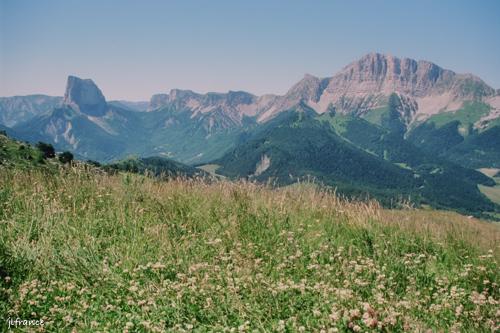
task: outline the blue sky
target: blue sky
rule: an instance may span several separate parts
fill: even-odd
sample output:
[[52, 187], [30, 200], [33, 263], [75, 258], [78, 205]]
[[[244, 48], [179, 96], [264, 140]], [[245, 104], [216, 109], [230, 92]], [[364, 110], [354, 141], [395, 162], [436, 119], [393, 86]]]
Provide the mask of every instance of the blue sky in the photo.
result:
[[429, 60], [454, 71], [475, 73], [495, 88], [500, 89], [500, 1], [332, 1], [216, 1], [185, 1], [43, 0], [0, 0], [0, 96], [21, 95], [36, 93], [63, 95], [67, 75], [93, 78], [108, 99], [148, 100], [153, 93], [167, 92], [172, 88], [190, 89], [201, 92], [212, 91], [245, 90], [258, 94], [269, 93], [283, 93], [306, 73], [322, 77], [330, 76], [350, 62], [369, 52], [389, 53], [397, 56]]

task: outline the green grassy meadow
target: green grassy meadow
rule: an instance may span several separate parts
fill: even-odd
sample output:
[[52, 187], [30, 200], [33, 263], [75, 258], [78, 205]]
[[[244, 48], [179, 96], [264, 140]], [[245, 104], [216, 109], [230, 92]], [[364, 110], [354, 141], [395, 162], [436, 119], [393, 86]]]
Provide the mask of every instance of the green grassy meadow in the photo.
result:
[[500, 205], [500, 170], [495, 168], [484, 168], [478, 170], [495, 180], [496, 184], [495, 186], [491, 187], [479, 185], [478, 186], [481, 192], [485, 195], [493, 202]]
[[[304, 183], [277, 189], [250, 182], [232, 182], [218, 178], [149, 177], [115, 170], [111, 171], [80, 162], [65, 164], [44, 156], [40, 150], [0, 135], [0, 320], [0, 331], [8, 331], [7, 318], [42, 319], [44, 326], [17, 328], [17, 331], [70, 332], [359, 332], [437, 331], [490, 332], [499, 329], [499, 272], [498, 268], [500, 231], [498, 225], [453, 213], [428, 209], [385, 210], [376, 201], [358, 202], [346, 199], [313, 183]], [[493, 170], [481, 170], [491, 175]]]
[[[498, 204], [500, 204], [500, 184], [497, 185], [493, 187], [489, 187], [481, 185], [478, 185], [480, 190], [484, 194], [492, 201]], [[499, 183], [500, 183], [500, 181], [496, 181]]]
[[308, 185], [274, 189], [251, 183], [178, 178], [164, 181], [126, 173], [111, 175], [87, 165], [55, 166], [47, 165], [35, 168], [1, 167], [0, 179], [0, 318], [44, 319], [44, 326], [25, 330], [48, 332], [375, 332], [424, 331], [491, 332], [499, 329], [499, 281], [500, 233], [497, 225], [452, 213], [429, 210], [384, 210], [375, 202], [353, 202]]

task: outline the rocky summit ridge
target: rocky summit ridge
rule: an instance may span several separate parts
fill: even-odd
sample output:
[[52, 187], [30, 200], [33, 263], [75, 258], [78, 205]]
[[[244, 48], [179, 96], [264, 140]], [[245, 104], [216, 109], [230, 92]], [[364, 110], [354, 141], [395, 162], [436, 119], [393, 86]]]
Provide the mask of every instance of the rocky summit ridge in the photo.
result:
[[[189, 90], [173, 89], [166, 93], [160, 93], [152, 96], [148, 106], [144, 106], [144, 111], [157, 111], [166, 109], [189, 112], [191, 118], [203, 117], [216, 123], [220, 117], [224, 126], [241, 126], [246, 116], [254, 119], [260, 123], [266, 122], [282, 112], [293, 108], [300, 104], [310, 108], [320, 114], [330, 110], [343, 114], [364, 115], [372, 110], [386, 106], [391, 95], [396, 94], [400, 99], [406, 123], [421, 122], [438, 113], [459, 110], [466, 101], [480, 101], [490, 106], [491, 112], [482, 118], [480, 124], [495, 119], [500, 115], [500, 91], [492, 88], [479, 78], [471, 74], [459, 74], [428, 61], [403, 58], [377, 53], [370, 53], [346, 66], [332, 76], [322, 78], [307, 74], [283, 95], [270, 94], [258, 96], [242, 91], [230, 91], [226, 93], [211, 92], [203, 94]], [[110, 110], [102, 92], [92, 80], [69, 76], [62, 104], [91, 117], [102, 117]], [[15, 125], [60, 104], [60, 97], [34, 96], [0, 97], [0, 119], [4, 125]], [[15, 119], [22, 103], [25, 116]]]
[[[193, 114], [216, 112], [228, 116], [236, 123], [240, 123], [243, 116], [257, 117], [258, 122], [265, 122], [282, 112], [303, 103], [318, 113], [323, 113], [332, 109], [344, 114], [351, 113], [359, 115], [386, 105], [391, 94], [398, 94], [405, 109], [406, 122], [421, 121], [439, 112], [458, 110], [465, 101], [481, 100], [493, 105], [494, 110], [499, 103], [496, 91], [479, 78], [471, 74], [458, 74], [428, 61], [403, 58], [377, 53], [370, 53], [349, 64], [331, 77], [320, 78], [307, 74], [283, 95], [272, 95], [256, 96], [245, 92], [214, 93], [198, 94], [188, 90], [173, 90], [168, 94], [154, 95], [151, 99], [149, 110], [154, 110], [167, 106], [173, 106], [192, 109]], [[241, 97], [234, 99], [236, 93]]]
[[90, 79], [83, 79], [73, 76], [69, 76], [67, 80], [66, 90], [64, 95], [63, 104], [71, 107], [89, 116], [103, 116], [107, 110], [107, 104], [104, 95], [94, 82]]

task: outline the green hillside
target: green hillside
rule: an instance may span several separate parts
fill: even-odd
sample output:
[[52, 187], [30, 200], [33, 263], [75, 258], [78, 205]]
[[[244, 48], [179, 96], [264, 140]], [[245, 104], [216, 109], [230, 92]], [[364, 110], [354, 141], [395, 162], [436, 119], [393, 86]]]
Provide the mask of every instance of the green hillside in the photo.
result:
[[497, 121], [492, 121], [484, 128], [477, 129], [473, 126], [479, 119], [490, 111], [490, 106], [479, 102], [466, 102], [462, 108], [454, 112], [450, 112], [440, 113], [431, 117], [411, 130], [408, 135], [408, 140], [423, 150], [432, 154], [439, 155], [443, 158], [469, 168], [485, 168], [498, 167], [500, 162], [500, 126]]
[[[395, 133], [354, 116], [346, 115], [334, 115], [324, 114], [317, 119], [332, 125], [336, 132], [351, 143], [368, 152], [418, 174], [425, 182], [425, 186], [422, 190], [423, 195], [437, 201], [463, 191], [464, 198], [475, 192], [474, 198], [478, 198], [478, 194], [475, 189], [477, 184], [492, 186], [496, 185], [493, 181], [479, 172], [459, 166], [443, 158], [439, 158], [417, 147], [402, 137], [399, 132]], [[464, 182], [468, 182], [468, 194], [464, 189]], [[460, 203], [449, 203], [450, 206], [460, 207]]]
[[[306, 109], [301, 112], [290, 111], [281, 115], [262, 128], [258, 129], [248, 140], [214, 163], [220, 165], [217, 173], [234, 178], [243, 177], [260, 181], [268, 181], [278, 185], [286, 185], [311, 177], [323, 184], [336, 187], [340, 193], [354, 197], [373, 196], [386, 205], [392, 205], [396, 202], [409, 199], [414, 204], [426, 204], [442, 208], [449, 208], [471, 213], [479, 213], [499, 209], [478, 190], [477, 183], [493, 187], [494, 182], [483, 174], [434, 157], [422, 151], [403, 139], [402, 135], [374, 125], [364, 120], [349, 116], [327, 114], [317, 118], [315, 113]], [[264, 159], [270, 165], [262, 172], [257, 172], [257, 167]]]
[[389, 96], [387, 103], [387, 106], [371, 110], [363, 114], [360, 118], [364, 119], [371, 123], [376, 125], [394, 134], [399, 134], [397, 135], [403, 136], [407, 129], [404, 120], [401, 115], [406, 112], [402, 103], [399, 96], [395, 93], [394, 93]]
[[244, 133], [253, 127], [255, 120], [247, 118], [245, 124], [246, 129], [240, 128], [228, 123], [220, 123], [211, 115], [202, 115], [195, 120], [191, 119], [191, 113], [187, 110], [182, 110], [172, 107], [167, 107], [151, 112], [139, 113], [140, 123], [149, 142], [145, 147], [138, 147], [130, 152], [143, 156], [160, 155], [173, 158], [184, 163], [193, 164], [200, 164], [219, 157], [236, 145]]
[[[342, 193], [355, 196], [377, 195], [382, 199], [387, 199], [409, 195], [408, 189], [416, 186], [419, 182], [410, 171], [402, 169], [390, 163], [362, 151], [345, 141], [326, 126], [314, 119], [315, 113], [291, 112], [281, 114], [264, 128], [259, 130], [247, 141], [214, 163], [220, 165], [217, 173], [234, 178], [247, 177], [261, 181], [270, 181], [279, 185], [286, 185], [311, 177], [324, 184], [337, 186]], [[256, 166], [264, 155], [269, 157], [271, 161], [269, 168], [260, 174], [255, 176]]]
[[461, 143], [455, 146], [448, 151], [444, 152], [443, 156], [448, 159], [467, 166], [471, 168], [480, 168], [485, 167], [496, 168], [500, 168], [500, 125], [493, 126], [480, 133], [468, 137]]
[[10, 139], [5, 133], [0, 133], [0, 165], [4, 168], [8, 167], [27, 168], [31, 168], [37, 165], [44, 165], [45, 163], [41, 152], [30, 145]]

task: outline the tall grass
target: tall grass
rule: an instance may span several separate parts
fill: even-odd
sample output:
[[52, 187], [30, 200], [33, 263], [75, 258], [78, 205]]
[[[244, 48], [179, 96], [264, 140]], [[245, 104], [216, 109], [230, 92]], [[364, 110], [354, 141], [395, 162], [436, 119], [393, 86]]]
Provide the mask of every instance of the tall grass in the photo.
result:
[[109, 175], [74, 165], [52, 174], [41, 170], [0, 169], [0, 312], [4, 318], [42, 318], [45, 322], [42, 331], [114, 332], [297, 331], [301, 332], [386, 331], [494, 331], [499, 329], [499, 284], [500, 233], [497, 226], [453, 213], [415, 210], [393, 211], [383, 209], [375, 202], [351, 202], [328, 192], [305, 186], [277, 189], [245, 182], [207, 182], [202, 180], [177, 179], [162, 181], [130, 174]]

